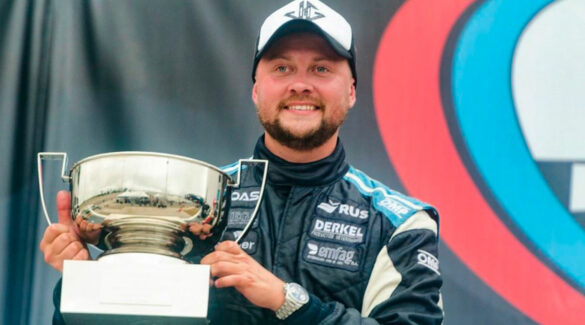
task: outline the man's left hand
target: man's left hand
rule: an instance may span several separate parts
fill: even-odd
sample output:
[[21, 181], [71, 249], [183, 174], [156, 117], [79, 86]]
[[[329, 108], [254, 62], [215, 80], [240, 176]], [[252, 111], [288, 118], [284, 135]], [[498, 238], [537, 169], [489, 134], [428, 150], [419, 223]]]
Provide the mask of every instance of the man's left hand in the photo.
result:
[[244, 296], [252, 303], [257, 306], [270, 309], [274, 311], [278, 310], [284, 302], [284, 293], [283, 288], [284, 282], [269, 271], [241, 249], [237, 243], [233, 241], [225, 241], [220, 243], [216, 246], [215, 251], [205, 256], [200, 263], [210, 265], [211, 269], [211, 276], [216, 278], [213, 284], [218, 288], [233, 287]]

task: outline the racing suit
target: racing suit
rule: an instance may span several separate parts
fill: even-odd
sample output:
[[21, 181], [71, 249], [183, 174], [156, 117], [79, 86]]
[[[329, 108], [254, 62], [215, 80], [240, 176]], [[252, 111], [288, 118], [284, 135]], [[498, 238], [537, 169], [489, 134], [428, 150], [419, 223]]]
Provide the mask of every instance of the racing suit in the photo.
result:
[[[268, 178], [259, 213], [250, 230], [240, 242], [240, 246], [263, 266], [285, 282], [298, 282], [310, 293], [310, 301], [283, 322], [293, 324], [441, 324], [443, 315], [440, 299], [441, 276], [439, 272], [437, 254], [438, 234], [438, 215], [435, 209], [421, 202], [393, 191], [349, 165], [345, 160], [344, 150], [339, 140], [334, 152], [327, 158], [307, 164], [290, 163], [275, 156], [264, 146], [263, 136], [257, 143], [253, 158], [269, 160]], [[279, 322], [273, 311], [255, 307], [233, 288], [213, 289], [210, 294], [210, 324], [270, 324]], [[237, 238], [247, 222], [258, 199], [263, 168], [249, 168], [242, 172], [239, 188], [232, 193], [227, 229], [223, 239]], [[237, 173], [237, 163], [223, 168], [229, 174]]]
[[[254, 306], [233, 288], [210, 288], [208, 316], [211, 324], [343, 324], [441, 324], [443, 317], [440, 295], [441, 279], [438, 262], [438, 215], [435, 209], [421, 202], [391, 190], [346, 163], [344, 150], [339, 140], [333, 153], [325, 159], [306, 164], [289, 163], [273, 155], [264, 145], [262, 136], [255, 147], [254, 158], [269, 160], [268, 179], [258, 214], [250, 229], [240, 243], [241, 248], [283, 281], [300, 283], [310, 294], [310, 301], [282, 322], [278, 320], [273, 311]], [[240, 187], [232, 192], [226, 230], [223, 235], [222, 240], [235, 239], [239, 236], [250, 218], [259, 196], [263, 167], [244, 168], [240, 177]], [[60, 282], [54, 293], [55, 310], [54, 323], [60, 323], [59, 304]], [[238, 169], [236, 164], [224, 167], [226, 174], [235, 175]]]

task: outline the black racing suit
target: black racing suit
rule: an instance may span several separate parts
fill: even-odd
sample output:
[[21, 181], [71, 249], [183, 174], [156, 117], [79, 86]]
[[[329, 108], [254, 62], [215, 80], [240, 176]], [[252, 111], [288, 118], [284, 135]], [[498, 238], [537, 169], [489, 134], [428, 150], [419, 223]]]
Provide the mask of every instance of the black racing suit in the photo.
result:
[[[286, 319], [287, 324], [442, 324], [443, 315], [440, 300], [441, 277], [438, 268], [437, 250], [438, 246], [437, 229], [438, 215], [435, 209], [423, 203], [393, 191], [347, 164], [343, 148], [339, 141], [335, 150], [328, 158], [308, 164], [289, 163], [268, 152], [261, 137], [255, 148], [254, 158], [269, 160], [268, 180], [258, 216], [249, 232], [240, 243], [244, 250], [274, 274], [286, 282], [298, 282], [311, 294], [310, 302]], [[215, 289], [211, 290], [209, 314], [213, 324], [264, 324], [279, 323], [273, 311], [253, 306], [233, 288]], [[262, 168], [249, 168], [241, 174], [241, 187], [233, 192], [228, 219], [228, 229], [224, 235], [228, 240], [237, 237], [249, 219], [258, 196]], [[235, 164], [223, 168], [229, 174], [235, 174], [238, 168]]]
[[[254, 158], [269, 160], [268, 179], [258, 215], [251, 228], [240, 243], [241, 247], [261, 264], [285, 282], [298, 282], [310, 293], [310, 301], [283, 322], [291, 324], [442, 324], [443, 314], [440, 299], [441, 278], [438, 267], [438, 215], [435, 209], [421, 202], [393, 191], [350, 166], [345, 160], [344, 150], [339, 141], [334, 152], [327, 158], [308, 164], [289, 163], [277, 157], [267, 150], [261, 136], [254, 151]], [[209, 318], [212, 324], [271, 324], [280, 322], [272, 311], [254, 306], [233, 288], [211, 288], [209, 302]], [[226, 231], [222, 239], [237, 238], [247, 222], [258, 199], [263, 169], [257, 166], [243, 169], [240, 187], [232, 192]], [[60, 323], [59, 298], [60, 284], [53, 293], [56, 307], [55, 323]], [[234, 176], [237, 172], [237, 163], [223, 168], [225, 172]]]

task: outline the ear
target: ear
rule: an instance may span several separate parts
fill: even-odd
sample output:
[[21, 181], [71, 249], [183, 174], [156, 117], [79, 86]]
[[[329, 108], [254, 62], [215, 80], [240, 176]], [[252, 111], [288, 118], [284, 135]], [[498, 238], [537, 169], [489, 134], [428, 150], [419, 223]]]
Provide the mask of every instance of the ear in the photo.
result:
[[258, 102], [258, 97], [257, 82], [255, 82], [252, 89], [252, 99], [255, 105], [257, 106]]
[[354, 105], [356, 101], [356, 94], [355, 79], [352, 78], [352, 80], [349, 91], [349, 108], [352, 108]]

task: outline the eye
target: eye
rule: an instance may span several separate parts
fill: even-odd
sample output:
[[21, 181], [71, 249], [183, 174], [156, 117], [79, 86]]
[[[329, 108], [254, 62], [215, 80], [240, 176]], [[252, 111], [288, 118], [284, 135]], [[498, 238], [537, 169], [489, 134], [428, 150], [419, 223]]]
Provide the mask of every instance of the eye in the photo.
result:
[[279, 65], [275, 67], [275, 71], [282, 73], [284, 73], [290, 70], [289, 69], [287, 66], [283, 65]]
[[316, 72], [320, 73], [324, 73], [329, 72], [329, 69], [327, 67], [323, 66], [316, 66], [315, 69]]

